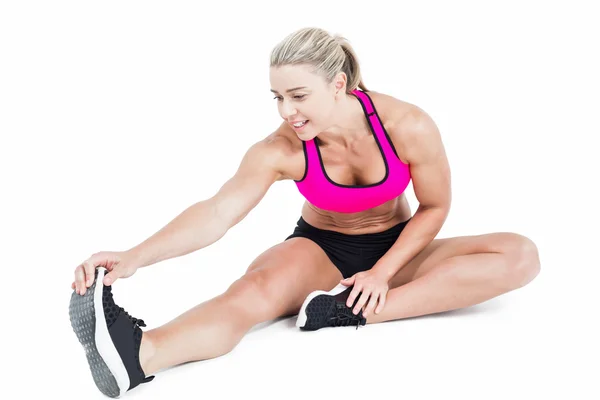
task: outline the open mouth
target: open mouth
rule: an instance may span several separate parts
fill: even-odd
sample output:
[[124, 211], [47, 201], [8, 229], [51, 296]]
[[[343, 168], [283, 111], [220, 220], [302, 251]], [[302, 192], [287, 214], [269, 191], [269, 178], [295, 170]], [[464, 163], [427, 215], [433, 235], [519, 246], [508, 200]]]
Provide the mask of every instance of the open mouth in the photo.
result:
[[309, 120], [306, 120], [301, 122], [293, 124], [292, 125], [296, 130], [304, 128], [307, 124], [308, 124]]

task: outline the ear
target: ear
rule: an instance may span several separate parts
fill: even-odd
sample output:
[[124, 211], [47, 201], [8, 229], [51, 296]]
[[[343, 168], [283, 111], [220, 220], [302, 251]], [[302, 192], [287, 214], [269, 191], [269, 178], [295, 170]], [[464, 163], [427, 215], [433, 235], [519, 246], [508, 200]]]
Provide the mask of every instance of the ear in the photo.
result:
[[346, 74], [343, 72], [341, 72], [336, 75], [335, 80], [335, 84], [336, 94], [337, 96], [341, 92], [345, 94], [345, 88], [347, 80]]

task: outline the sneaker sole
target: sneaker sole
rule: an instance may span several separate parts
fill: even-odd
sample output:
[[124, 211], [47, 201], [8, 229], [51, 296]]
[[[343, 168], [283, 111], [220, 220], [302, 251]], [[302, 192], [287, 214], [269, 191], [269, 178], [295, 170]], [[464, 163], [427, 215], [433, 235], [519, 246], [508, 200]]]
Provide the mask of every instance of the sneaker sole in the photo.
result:
[[73, 291], [70, 302], [69, 311], [71, 325], [78, 339], [84, 348], [89, 366], [95, 383], [99, 390], [108, 397], [117, 398], [127, 391], [130, 383], [128, 374], [119, 354], [112, 341], [105, 318], [102, 299], [104, 286], [102, 282], [106, 269], [97, 267], [95, 280], [82, 296]]
[[[320, 290], [315, 291], [309, 294], [305, 300], [299, 312], [296, 324], [297, 327], [304, 330], [316, 330], [325, 325], [325, 321], [322, 320], [327, 315], [327, 311], [333, 306], [335, 306], [335, 299], [332, 297], [347, 289], [348, 287], [339, 283], [335, 288], [328, 292]], [[309, 321], [309, 316], [311, 317]]]

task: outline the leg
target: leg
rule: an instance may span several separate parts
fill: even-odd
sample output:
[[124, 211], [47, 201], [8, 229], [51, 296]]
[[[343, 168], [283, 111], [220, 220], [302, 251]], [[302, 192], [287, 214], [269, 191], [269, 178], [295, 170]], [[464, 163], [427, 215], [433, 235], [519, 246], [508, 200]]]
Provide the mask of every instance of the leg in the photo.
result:
[[147, 376], [161, 369], [186, 362], [202, 360], [221, 356], [231, 351], [254, 325], [279, 317], [297, 314], [302, 302], [310, 292], [320, 289], [328, 290], [341, 280], [341, 275], [321, 249], [313, 242], [304, 238], [292, 238], [269, 249], [254, 260], [244, 276], [233, 283], [226, 292], [189, 310], [165, 325], [143, 333], [140, 357], [141, 366]]
[[502, 232], [498, 233], [439, 239], [434, 240], [418, 255], [399, 271], [391, 281], [385, 307], [381, 313], [367, 315], [367, 323], [374, 323], [442, 312], [471, 306], [524, 286], [534, 279], [540, 271], [540, 264], [537, 246], [529, 239], [519, 234]]

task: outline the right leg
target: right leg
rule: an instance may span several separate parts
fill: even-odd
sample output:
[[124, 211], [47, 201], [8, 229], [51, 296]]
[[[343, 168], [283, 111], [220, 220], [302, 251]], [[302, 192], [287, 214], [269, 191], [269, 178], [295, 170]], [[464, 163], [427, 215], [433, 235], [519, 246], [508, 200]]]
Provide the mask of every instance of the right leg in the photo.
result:
[[338, 284], [342, 276], [320, 247], [309, 239], [297, 237], [278, 244], [269, 249], [256, 258], [242, 277], [234, 282], [224, 293], [189, 310], [163, 326], [143, 332], [140, 354], [140, 362], [146, 377], [162, 369], [186, 362], [203, 360], [220, 356], [230, 352], [250, 329], [257, 324], [280, 317], [297, 314], [307, 295], [316, 290], [329, 290]]

